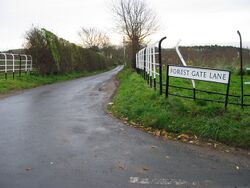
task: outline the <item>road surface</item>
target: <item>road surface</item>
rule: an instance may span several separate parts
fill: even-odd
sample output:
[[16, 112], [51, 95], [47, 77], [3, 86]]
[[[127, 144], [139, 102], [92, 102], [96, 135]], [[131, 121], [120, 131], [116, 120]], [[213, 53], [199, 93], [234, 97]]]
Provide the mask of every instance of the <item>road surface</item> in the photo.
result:
[[177, 187], [181, 188], [204, 187], [217, 188], [226, 187], [231, 188], [250, 187], [250, 163], [247, 157], [223, 153], [204, 148], [171, 141], [166, 141], [127, 126], [106, 114], [104, 109], [105, 103], [114, 90], [114, 82], [112, 78], [122, 68], [120, 67], [108, 72], [98, 75], [45, 86], [26, 91], [16, 96], [11, 96], [0, 100], [0, 188], [128, 188]]

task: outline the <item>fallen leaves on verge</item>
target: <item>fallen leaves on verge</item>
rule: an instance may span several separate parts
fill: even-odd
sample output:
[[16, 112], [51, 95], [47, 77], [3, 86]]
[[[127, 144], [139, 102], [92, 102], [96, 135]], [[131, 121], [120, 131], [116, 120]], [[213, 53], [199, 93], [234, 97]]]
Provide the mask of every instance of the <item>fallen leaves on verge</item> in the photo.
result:
[[189, 140], [189, 136], [186, 134], [182, 134], [180, 135], [176, 138], [185, 142], [187, 142]]
[[186, 134], [181, 134], [177, 136], [176, 134], [167, 132], [166, 130], [161, 130], [150, 127], [146, 127], [140, 124], [133, 122], [134, 121], [128, 122], [128, 118], [124, 117], [121, 117], [121, 119], [124, 123], [125, 124], [130, 126], [131, 127], [136, 128], [143, 131], [153, 135], [157, 137], [161, 137], [166, 140], [168, 139], [179, 140], [183, 142], [189, 142], [191, 144], [199, 144], [199, 141], [196, 135], [192, 136], [190, 136]]
[[[127, 117], [120, 117], [120, 118], [124, 123], [125, 124], [129, 126], [143, 131], [153, 135], [157, 137], [161, 137], [162, 138], [165, 140], [179, 140], [179, 141], [195, 145], [206, 145], [218, 150], [225, 151], [223, 152], [229, 153], [235, 151], [235, 148], [232, 148], [225, 145], [216, 141], [209, 139], [204, 141], [199, 139], [196, 135], [181, 134], [177, 134], [168, 132], [165, 130], [161, 130], [150, 127], [146, 127], [141, 124], [133, 122], [132, 120], [130, 123]], [[246, 152], [244, 153], [250, 156], [250, 152]]]
[[160, 135], [161, 137], [161, 131], [160, 130], [156, 130], [154, 133], [154, 135], [159, 137]]
[[181, 134], [177, 136], [177, 140], [181, 140], [180, 141], [192, 144], [199, 144], [199, 141], [197, 136], [196, 135], [192, 136], [185, 134]]

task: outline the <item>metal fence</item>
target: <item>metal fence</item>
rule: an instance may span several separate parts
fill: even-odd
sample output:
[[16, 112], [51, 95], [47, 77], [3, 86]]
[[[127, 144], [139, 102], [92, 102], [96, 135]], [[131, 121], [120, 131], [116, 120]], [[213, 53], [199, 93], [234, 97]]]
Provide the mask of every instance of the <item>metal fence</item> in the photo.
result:
[[162, 42], [167, 38], [165, 37], [164, 36], [161, 40], [153, 44], [146, 47], [139, 51], [136, 55], [136, 67], [138, 72], [140, 72], [150, 85], [150, 87], [154, 87], [156, 90], [157, 85], [159, 85], [160, 94], [162, 94], [163, 88], [162, 90], [163, 85], [162, 80], [162, 69], [161, 46]]
[[[161, 45], [163, 41], [167, 38], [165, 37], [159, 41], [140, 50], [136, 55], [136, 66], [137, 70], [144, 78], [150, 86], [155, 88], [159, 85], [160, 96], [164, 92], [167, 98], [170, 95], [196, 100], [200, 100], [213, 102], [224, 103], [226, 109], [227, 104], [238, 105], [242, 107], [246, 106], [250, 106], [247, 102], [246, 97], [250, 98], [250, 94], [244, 93], [244, 85], [250, 84], [250, 82], [244, 82], [244, 76], [242, 52], [242, 42], [241, 35], [239, 31], [237, 31], [240, 37], [240, 46], [239, 50], [240, 54], [241, 69], [240, 74], [241, 84], [239, 88], [241, 88], [240, 94], [229, 94], [229, 87], [231, 83], [230, 76], [229, 72], [229, 81], [226, 85], [225, 90], [227, 92], [219, 91], [215, 91], [204, 89], [196, 89], [196, 82], [191, 78], [192, 87], [187, 87], [187, 85], [182, 86], [178, 85], [170, 84], [169, 81], [170, 76], [168, 70], [169, 65], [163, 66], [162, 61], [162, 56], [161, 58], [162, 50]], [[184, 67], [188, 67], [186, 63], [179, 50], [179, 41], [176, 46], [176, 52], [178, 56]], [[185, 95], [177, 93], [171, 92], [170, 89], [171, 88], [182, 91], [184, 90], [190, 93], [192, 95]], [[205, 94], [207, 97], [197, 97], [197, 94]], [[166, 81], [167, 82], [163, 83], [163, 75], [166, 76]], [[163, 67], [166, 67], [166, 70], [163, 71]], [[246, 71], [250, 71], [250, 68], [247, 68]], [[199, 67], [203, 70], [205, 68]], [[216, 70], [219, 71], [224, 71], [222, 70]], [[221, 86], [220, 88], [224, 90]], [[162, 88], [165, 87], [165, 90]]]
[[26, 72], [31, 72], [33, 68], [32, 65], [32, 57], [31, 55], [21, 54], [6, 53], [0, 52], [0, 74], [4, 74], [5, 79], [7, 79], [9, 73], [11, 73], [13, 78], [14, 78], [17, 72], [20, 76], [22, 72], [28, 73]]

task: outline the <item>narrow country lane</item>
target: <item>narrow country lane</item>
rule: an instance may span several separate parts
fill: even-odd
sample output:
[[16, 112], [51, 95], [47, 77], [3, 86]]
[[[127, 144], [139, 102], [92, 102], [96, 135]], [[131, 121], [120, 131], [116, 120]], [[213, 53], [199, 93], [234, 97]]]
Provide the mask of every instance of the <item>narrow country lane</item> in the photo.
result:
[[114, 90], [114, 82], [112, 78], [123, 68], [118, 66], [116, 69], [98, 75], [45, 86], [26, 91], [19, 95], [0, 99], [0, 188], [128, 188], [156, 188], [167, 187], [190, 188], [194, 187], [207, 188], [250, 188], [250, 161], [247, 157], [214, 151], [210, 149], [171, 141], [165, 141], [161, 139], [127, 126], [106, 114], [104, 109], [105, 103]]

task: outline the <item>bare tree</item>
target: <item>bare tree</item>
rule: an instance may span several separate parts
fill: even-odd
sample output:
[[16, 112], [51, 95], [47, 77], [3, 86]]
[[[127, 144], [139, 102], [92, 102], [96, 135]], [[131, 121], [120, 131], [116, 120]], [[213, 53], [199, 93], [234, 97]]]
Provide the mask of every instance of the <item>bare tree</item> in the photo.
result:
[[157, 31], [158, 27], [156, 15], [148, 6], [143, 0], [117, 0], [116, 3], [113, 3], [113, 9], [114, 15], [116, 19], [118, 27], [123, 34], [126, 35], [129, 40], [131, 44], [132, 52], [132, 66], [134, 69], [136, 64], [135, 60], [135, 57], [136, 53], [140, 48], [141, 45], [145, 39], [147, 37]]
[[104, 48], [110, 45], [110, 39], [105, 33], [101, 31], [96, 28], [88, 28], [82, 27], [80, 32], [78, 33], [82, 41], [84, 47], [91, 48], [97, 48], [99, 49]]

